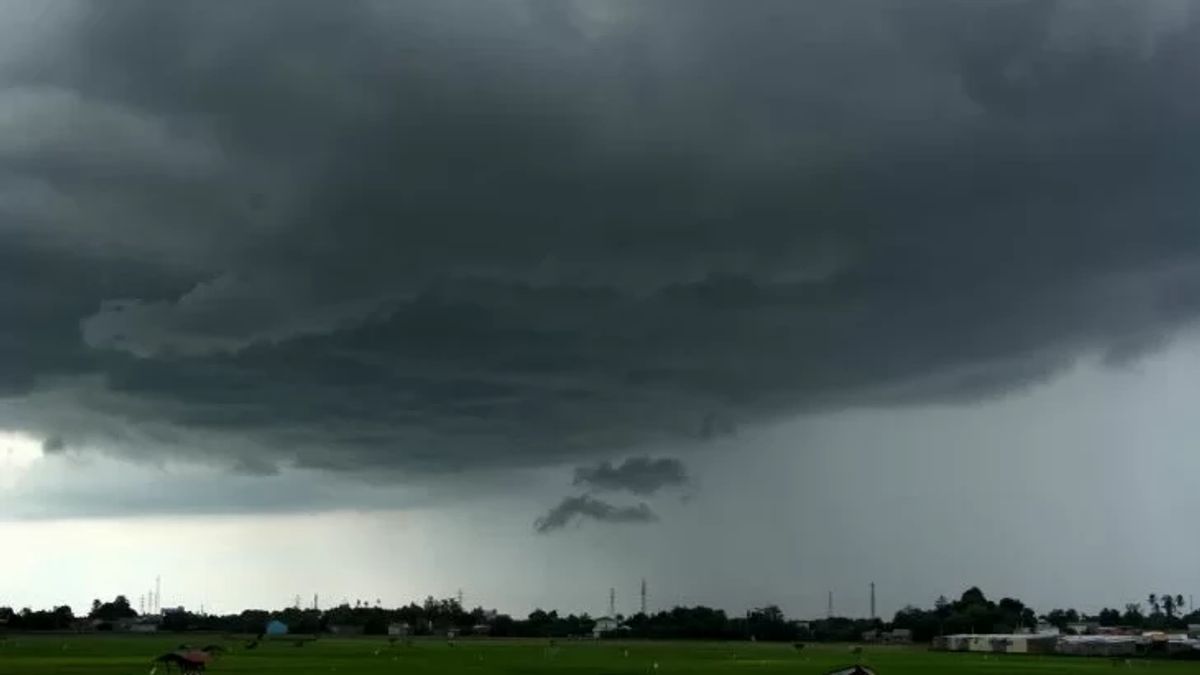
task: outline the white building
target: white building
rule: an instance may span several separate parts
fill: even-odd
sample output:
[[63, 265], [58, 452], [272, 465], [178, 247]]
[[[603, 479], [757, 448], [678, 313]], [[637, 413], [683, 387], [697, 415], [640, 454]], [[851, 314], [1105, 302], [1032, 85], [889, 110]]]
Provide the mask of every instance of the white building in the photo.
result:
[[617, 619], [609, 617], [601, 617], [595, 620], [595, 625], [593, 629], [593, 638], [600, 638], [605, 634], [615, 632], [620, 628], [620, 624]]
[[1060, 636], [1049, 634], [958, 634], [934, 638], [933, 645], [934, 650], [951, 651], [993, 652], [1012, 653], [1054, 653]]

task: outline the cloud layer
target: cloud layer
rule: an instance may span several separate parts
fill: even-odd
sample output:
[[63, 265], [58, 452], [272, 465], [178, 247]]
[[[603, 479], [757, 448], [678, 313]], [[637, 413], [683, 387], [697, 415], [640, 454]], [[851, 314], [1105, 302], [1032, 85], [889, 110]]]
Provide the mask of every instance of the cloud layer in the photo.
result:
[[576, 467], [573, 484], [597, 491], [627, 491], [638, 496], [651, 496], [664, 487], [676, 487], [685, 485], [688, 481], [686, 468], [680, 460], [673, 458], [631, 457], [614, 466], [611, 461], [604, 461], [592, 466]]
[[[63, 4], [50, 13], [20, 2], [3, 5], [9, 39], [0, 54], [0, 425], [46, 439], [46, 449], [95, 448], [149, 463], [167, 457], [262, 474], [295, 467], [389, 479], [487, 469], [574, 464], [663, 441], [690, 443], [747, 424], [831, 408], [979, 401], [1046, 381], [1084, 355], [1120, 363], [1165, 343], [1200, 313], [1200, 232], [1193, 179], [1200, 159], [1199, 25], [1188, 4], [1169, 2], [766, 2], [747, 7], [707, 2], [441, 2], [434, 4], [288, 2]], [[605, 512], [583, 497], [565, 513]]]

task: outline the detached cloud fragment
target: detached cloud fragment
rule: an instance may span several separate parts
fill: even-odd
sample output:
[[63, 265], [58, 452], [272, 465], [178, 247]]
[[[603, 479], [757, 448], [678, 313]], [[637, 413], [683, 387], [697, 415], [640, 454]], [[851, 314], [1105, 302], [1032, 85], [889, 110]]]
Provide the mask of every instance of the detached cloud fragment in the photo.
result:
[[587, 519], [610, 523], [645, 523], [657, 521], [657, 516], [646, 503], [640, 503], [634, 506], [617, 506], [588, 495], [581, 495], [567, 498], [535, 521], [534, 528], [538, 533], [545, 534], [564, 528], [573, 521]]
[[[664, 488], [683, 486], [690, 481], [683, 461], [673, 458], [652, 458], [643, 456], [628, 458], [615, 466], [610, 460], [576, 468], [573, 485], [597, 492], [626, 492], [645, 497], [652, 496]], [[564, 527], [574, 520], [590, 519], [610, 523], [644, 523], [658, 520], [657, 516], [645, 502], [630, 506], [619, 506], [597, 498], [588, 492], [580, 496], [568, 497], [534, 522], [535, 531], [544, 534]]]
[[683, 462], [674, 458], [631, 457], [615, 467], [610, 460], [593, 465], [576, 468], [573, 484], [599, 491], [626, 491], [641, 496], [651, 496], [664, 487], [674, 487], [686, 485], [689, 479]]

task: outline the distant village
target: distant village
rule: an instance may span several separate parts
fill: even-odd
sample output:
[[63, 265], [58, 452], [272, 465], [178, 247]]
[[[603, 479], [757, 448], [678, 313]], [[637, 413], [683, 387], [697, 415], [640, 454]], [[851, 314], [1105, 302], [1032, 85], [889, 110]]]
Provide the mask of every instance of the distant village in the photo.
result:
[[940, 597], [931, 610], [905, 606], [888, 623], [876, 617], [852, 618], [834, 616], [831, 594], [828, 616], [813, 620], [791, 620], [774, 604], [731, 617], [723, 610], [700, 606], [647, 612], [643, 585], [640, 611], [627, 615], [617, 611], [614, 591], [610, 589], [608, 613], [597, 617], [537, 609], [522, 619], [484, 608], [465, 609], [461, 597], [437, 599], [391, 608], [361, 600], [321, 609], [316, 596], [306, 608], [297, 603], [280, 610], [245, 610], [236, 614], [220, 615], [178, 607], [160, 607], [156, 592], [142, 597], [136, 610], [124, 595], [107, 602], [94, 601], [87, 615], [77, 617], [69, 606], [45, 610], [0, 608], [0, 631], [111, 632], [115, 633], [208, 632], [253, 636], [257, 639], [303, 640], [321, 635], [342, 636], [379, 635], [397, 639], [431, 636], [452, 640], [482, 637], [532, 637], [574, 639], [668, 639], [843, 642], [867, 644], [925, 644], [942, 651], [1062, 654], [1087, 656], [1200, 658], [1200, 614], [1176, 595], [1165, 601], [1151, 594], [1146, 613], [1139, 602], [1127, 605], [1123, 613], [1109, 608], [1090, 618], [1073, 610], [1055, 609], [1040, 616], [1017, 599], [988, 600], [978, 588], [967, 589], [957, 601]]

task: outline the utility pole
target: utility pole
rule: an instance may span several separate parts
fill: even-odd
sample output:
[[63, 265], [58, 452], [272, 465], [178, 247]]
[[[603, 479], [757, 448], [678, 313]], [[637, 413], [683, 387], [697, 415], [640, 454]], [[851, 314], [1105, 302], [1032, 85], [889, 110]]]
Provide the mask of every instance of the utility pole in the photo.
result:
[[827, 618], [832, 618], [834, 613], [833, 594], [831, 590], [828, 593]]
[[642, 577], [640, 591], [640, 610], [641, 614], [646, 615], [647, 611], [647, 586], [645, 578]]
[[870, 619], [873, 620], [876, 618], [876, 606], [875, 583], [871, 581], [870, 586]]
[[609, 601], [609, 617], [615, 619], [616, 615], [615, 606], [615, 588], [610, 588]]
[[154, 598], [154, 613], [157, 615], [161, 614], [161, 576], [156, 576], [156, 584]]

